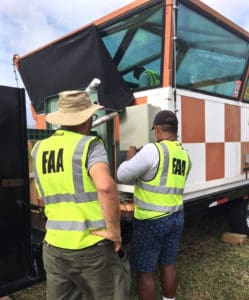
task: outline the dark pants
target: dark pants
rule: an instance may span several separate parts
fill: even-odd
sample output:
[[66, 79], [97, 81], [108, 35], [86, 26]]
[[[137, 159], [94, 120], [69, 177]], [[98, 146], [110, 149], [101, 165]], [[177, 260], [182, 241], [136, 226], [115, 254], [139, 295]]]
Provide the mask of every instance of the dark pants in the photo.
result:
[[179, 211], [166, 216], [154, 219], [140, 220], [134, 219], [131, 249], [131, 266], [135, 272], [153, 272], [155, 269], [157, 264], [167, 266], [175, 263], [179, 244], [184, 224], [184, 211]]
[[92, 300], [125, 300], [129, 299], [130, 283], [131, 283], [130, 272], [130, 268], [127, 259], [120, 259], [118, 255], [114, 250], [113, 243], [109, 241], [102, 241], [96, 245], [80, 250], [70, 250], [58, 248], [44, 243], [43, 248], [43, 255], [44, 267], [46, 271], [47, 281], [47, 291], [46, 300]]

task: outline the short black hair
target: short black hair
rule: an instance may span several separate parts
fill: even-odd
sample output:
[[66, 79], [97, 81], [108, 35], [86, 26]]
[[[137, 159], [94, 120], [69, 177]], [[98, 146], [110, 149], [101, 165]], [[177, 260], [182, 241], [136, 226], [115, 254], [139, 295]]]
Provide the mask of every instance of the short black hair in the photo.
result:
[[157, 113], [154, 119], [153, 124], [154, 125], [162, 125], [167, 124], [174, 125], [178, 125], [178, 121], [176, 116], [175, 113], [169, 110], [161, 110], [161, 111]]
[[138, 66], [136, 67], [135, 68], [133, 74], [136, 79], [139, 79], [139, 77], [141, 74], [142, 73], [146, 70], [145, 69], [143, 66]]
[[171, 124], [165, 124], [161, 125], [156, 125], [159, 126], [160, 126], [161, 130], [161, 131], [166, 132], [170, 132], [168, 133], [176, 134], [177, 136], [178, 129], [178, 125], [174, 124], [175, 125]]

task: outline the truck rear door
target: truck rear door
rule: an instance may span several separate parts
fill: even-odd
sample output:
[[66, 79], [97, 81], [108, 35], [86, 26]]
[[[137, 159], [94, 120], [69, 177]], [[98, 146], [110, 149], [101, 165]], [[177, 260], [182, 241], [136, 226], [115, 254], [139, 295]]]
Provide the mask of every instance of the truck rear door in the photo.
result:
[[0, 240], [0, 297], [22, 288], [32, 283], [36, 276], [34, 271], [31, 244], [30, 212], [29, 203], [29, 179], [28, 166], [27, 143], [26, 115], [25, 106], [25, 96], [24, 89], [0, 86]]

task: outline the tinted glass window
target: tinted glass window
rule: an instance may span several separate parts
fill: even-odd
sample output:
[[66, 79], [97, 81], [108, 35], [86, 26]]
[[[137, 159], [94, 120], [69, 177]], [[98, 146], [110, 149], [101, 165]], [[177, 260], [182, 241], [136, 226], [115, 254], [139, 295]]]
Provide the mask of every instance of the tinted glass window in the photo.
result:
[[160, 85], [162, 48], [163, 24], [163, 9], [162, 5], [156, 5], [146, 9], [122, 20], [100, 31], [101, 36], [103, 41], [118, 69], [131, 89], [142, 88], [139, 84], [139, 79], [134, 76], [134, 69], [138, 72], [137, 68], [142, 66], [146, 69], [149, 76], [151, 77], [149, 86], [156, 86]]
[[176, 79], [178, 85], [222, 95], [236, 98], [238, 95], [242, 77], [245, 70], [249, 54], [249, 48], [247, 42], [233, 33], [229, 31], [180, 3], [178, 11], [177, 22], [177, 72]]
[[246, 90], [244, 96], [244, 100], [249, 101], [249, 80], [248, 78], [247, 83]]

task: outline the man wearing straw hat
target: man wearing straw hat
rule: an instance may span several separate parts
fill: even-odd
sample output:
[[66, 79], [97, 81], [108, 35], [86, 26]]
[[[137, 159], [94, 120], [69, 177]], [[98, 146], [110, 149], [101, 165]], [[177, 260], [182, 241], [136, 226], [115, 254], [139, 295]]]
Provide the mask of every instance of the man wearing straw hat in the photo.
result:
[[108, 159], [103, 143], [96, 137], [90, 135], [92, 120], [94, 113], [103, 107], [92, 103], [86, 91], [65, 91], [59, 93], [58, 110], [47, 114], [46, 118], [47, 122], [62, 126], [52, 136], [37, 143], [33, 148], [32, 155], [34, 162], [34, 170], [37, 189], [45, 204], [45, 213], [47, 218], [46, 231], [43, 248], [43, 259], [47, 277], [47, 300], [77, 299], [102, 299], [125, 300], [129, 298], [129, 270], [125, 268], [117, 253], [121, 249], [120, 217], [118, 195], [116, 185], [110, 174]]

